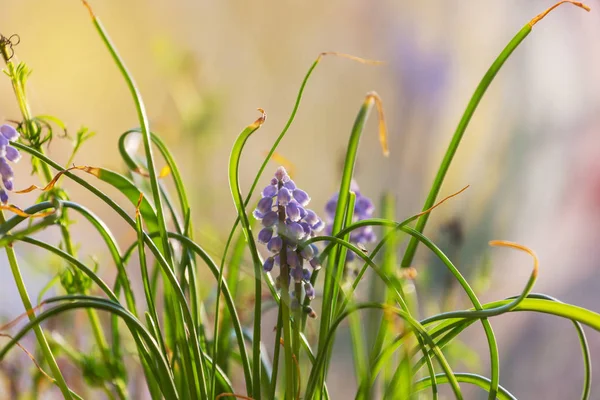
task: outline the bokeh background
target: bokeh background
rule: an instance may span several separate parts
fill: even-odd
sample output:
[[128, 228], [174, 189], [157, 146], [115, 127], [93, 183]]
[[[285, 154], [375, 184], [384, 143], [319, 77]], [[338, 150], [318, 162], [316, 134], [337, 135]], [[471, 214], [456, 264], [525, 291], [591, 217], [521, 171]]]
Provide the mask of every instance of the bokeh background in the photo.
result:
[[[419, 211], [446, 147], [474, 88], [499, 52], [525, 23], [554, 2], [546, 0], [446, 1], [257, 1], [134, 0], [91, 2], [136, 79], [145, 100], [153, 130], [160, 133], [178, 159], [193, 202], [193, 215], [200, 242], [218, 255], [235, 215], [226, 177], [229, 149], [239, 131], [257, 117], [257, 106], [268, 111], [267, 122], [248, 144], [242, 167], [243, 188], [247, 188], [266, 153], [287, 120], [303, 76], [319, 53], [332, 50], [387, 62], [381, 66], [368, 66], [335, 57], [324, 57], [308, 84], [297, 118], [278, 151], [295, 165], [295, 180], [313, 196], [313, 208], [320, 211], [337, 186], [350, 127], [367, 91], [375, 90], [383, 99], [389, 132], [390, 158], [381, 157], [374, 118], [369, 122], [360, 149], [356, 177], [363, 193], [377, 201], [385, 192], [395, 195], [399, 219]], [[478, 293], [485, 302], [519, 293], [530, 272], [531, 260], [524, 254], [486, 246], [490, 239], [514, 240], [536, 250], [542, 266], [536, 290], [600, 312], [600, 223], [600, 2], [591, 0], [592, 13], [564, 5], [538, 25], [505, 65], [477, 110], [441, 191], [444, 196], [470, 184], [470, 189], [434, 212], [425, 233], [441, 244], [462, 271], [481, 282]], [[34, 114], [53, 114], [66, 122], [72, 133], [84, 124], [98, 133], [78, 154], [74, 163], [124, 169], [116, 148], [120, 133], [137, 126], [136, 113], [126, 87], [78, 0], [1, 0], [0, 34], [19, 34], [21, 42], [15, 49], [18, 58], [34, 69], [28, 88]], [[579, 397], [583, 370], [576, 336], [567, 320], [523, 314], [500, 317], [492, 321], [501, 349], [501, 383], [520, 399], [569, 399]], [[442, 309], [445, 276], [441, 267], [421, 248], [415, 266], [423, 272], [415, 281], [426, 310]], [[60, 268], [44, 255], [17, 244], [32, 298]], [[347, 336], [341, 334], [328, 384], [337, 399], [354, 392], [349, 379], [352, 370]], [[457, 351], [455, 365], [486, 374], [489, 368], [483, 333], [477, 325], [461, 337], [480, 354]], [[6, 260], [0, 257], [0, 316], [8, 321], [23, 312]], [[101, 203], [65, 180], [74, 200], [86, 203], [114, 229], [123, 248], [136, 237]], [[74, 226], [83, 256], [97, 256], [103, 276], [115, 276], [109, 258], [93, 231], [82, 223]], [[21, 118], [8, 79], [0, 77], [0, 117], [3, 121]], [[11, 370], [32, 368], [28, 360], [17, 356], [1, 364], [0, 393], [10, 385]], [[24, 159], [17, 170], [16, 187], [25, 187], [37, 182]], [[57, 139], [50, 146], [51, 157], [66, 162], [71, 146], [68, 141]], [[600, 358], [600, 334], [589, 332], [593, 358]], [[17, 205], [25, 207], [35, 201], [35, 194], [12, 198]], [[456, 295], [455, 306], [466, 307], [464, 296]], [[600, 380], [596, 380], [591, 393], [600, 393]], [[58, 326], [51, 328], [68, 333], [72, 327]], [[85, 330], [85, 320], [73, 322]], [[57, 241], [49, 231], [45, 238]], [[483, 395], [474, 390], [471, 399]]]

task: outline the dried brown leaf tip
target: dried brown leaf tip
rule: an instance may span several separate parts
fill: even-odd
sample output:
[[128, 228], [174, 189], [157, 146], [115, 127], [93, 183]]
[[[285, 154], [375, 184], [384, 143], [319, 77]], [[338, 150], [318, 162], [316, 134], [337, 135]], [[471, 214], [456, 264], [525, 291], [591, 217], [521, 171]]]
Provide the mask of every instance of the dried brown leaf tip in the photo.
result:
[[369, 92], [366, 96], [366, 102], [375, 104], [378, 114], [378, 125], [379, 139], [382, 150], [384, 156], [389, 156], [389, 150], [387, 138], [387, 131], [384, 114], [382, 101], [379, 95], [375, 92]]
[[541, 20], [552, 11], [561, 5], [564, 4], [568, 3], [583, 9], [588, 12], [591, 11], [591, 8], [581, 2], [566, 0], [562, 0], [564, 1], [560, 1], [549, 8], [535, 17], [529, 22], [529, 26], [532, 27]]
[[36, 185], [32, 185], [27, 188], [13, 192], [19, 194], [28, 193], [33, 191], [38, 190], [46, 192], [52, 189], [63, 174], [73, 170], [80, 170], [88, 173], [98, 177], [100, 173], [100, 169], [96, 167], [84, 166], [73, 166], [57, 173], [51, 181], [44, 187], [40, 187]]
[[261, 115], [251, 126], [251, 127], [256, 128], [260, 127], [265, 121], [267, 116], [266, 112], [261, 108], [257, 108], [257, 109], [261, 114]]
[[89, 13], [92, 18], [95, 19], [96, 17], [90, 5], [86, 0], [82, 0], [83, 5], [85, 6]]
[[328, 55], [344, 58], [361, 63], [371, 65], [380, 65], [385, 63], [382, 61], [367, 59], [348, 54], [331, 51], [327, 51], [329, 52], [324, 52], [320, 53], [317, 59], [318, 63], [322, 57], [326, 56], [330, 56]]
[[43, 218], [53, 214], [57, 211], [53, 209], [53, 210], [49, 211], [41, 212], [33, 214], [29, 214], [20, 208], [13, 205], [0, 205], [0, 209], [3, 210], [9, 211], [19, 216], [26, 218]]
[[489, 242], [490, 247], [491, 246], [509, 247], [528, 253], [532, 257], [534, 262], [532, 276], [537, 278], [539, 269], [539, 261], [538, 257], [534, 251], [528, 247], [517, 243], [501, 240], [493, 240]]

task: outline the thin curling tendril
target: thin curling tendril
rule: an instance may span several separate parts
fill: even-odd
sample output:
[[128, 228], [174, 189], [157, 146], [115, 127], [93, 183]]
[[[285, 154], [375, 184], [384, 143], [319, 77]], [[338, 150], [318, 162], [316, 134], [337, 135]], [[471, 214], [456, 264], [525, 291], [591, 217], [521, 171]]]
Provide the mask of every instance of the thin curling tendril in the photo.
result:
[[533, 259], [534, 264], [533, 267], [532, 277], [537, 278], [539, 269], [539, 260], [535, 252], [531, 249], [523, 245], [513, 242], [501, 240], [493, 240], [489, 242], [489, 246], [500, 247], [508, 247], [523, 251], [530, 255]]
[[[53, 378], [49, 375], [42, 369], [40, 365], [35, 359], [33, 355], [23, 346], [22, 346], [18, 341], [14, 343], [28, 356], [40, 373], [46, 377], [51, 383], [55, 383], [55, 379]], [[5, 337], [11, 340], [13, 339], [12, 336], [8, 335], [9, 334], [0, 333], [0, 337]]]
[[591, 8], [581, 2], [574, 1], [568, 0], [562, 0], [555, 4], [551, 7], [546, 10], [535, 17], [529, 22], [529, 26], [532, 27], [541, 20], [548, 14], [552, 11], [558, 7], [563, 4], [568, 3], [581, 8], [589, 12], [591, 11]]

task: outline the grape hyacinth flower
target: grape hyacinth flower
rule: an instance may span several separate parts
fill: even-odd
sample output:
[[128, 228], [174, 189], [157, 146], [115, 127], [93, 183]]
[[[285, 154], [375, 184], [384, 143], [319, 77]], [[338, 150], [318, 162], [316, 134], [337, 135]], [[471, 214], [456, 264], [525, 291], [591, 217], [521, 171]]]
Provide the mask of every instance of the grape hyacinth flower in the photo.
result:
[[10, 145], [10, 141], [14, 141], [18, 139], [19, 135], [15, 128], [7, 124], [0, 126], [0, 177], [2, 181], [2, 185], [0, 188], [0, 202], [5, 205], [8, 201], [8, 195], [7, 191], [12, 191], [14, 187], [13, 181], [14, 175], [13, 171], [8, 161], [15, 163], [18, 162], [21, 156], [18, 150], [14, 147]]
[[[253, 214], [261, 222], [263, 227], [258, 234], [258, 241], [266, 245], [268, 250], [271, 254], [264, 262], [263, 269], [268, 273], [277, 265], [284, 271], [289, 272], [286, 280], [281, 275], [278, 279], [279, 284], [295, 282], [297, 287], [302, 287], [306, 297], [311, 300], [315, 297], [315, 291], [310, 281], [312, 271], [317, 270], [321, 267], [318, 257], [318, 249], [313, 243], [306, 246], [300, 245], [305, 241], [313, 237], [325, 227], [324, 223], [312, 210], [305, 208], [311, 200], [307, 193], [296, 186], [283, 167], [279, 167], [270, 183], [262, 192], [262, 197]], [[307, 313], [314, 315], [311, 309], [307, 308]]]
[[[351, 190], [355, 193], [356, 197], [354, 209], [353, 222], [355, 222], [371, 218], [375, 209], [371, 200], [361, 194], [358, 184], [352, 179], [351, 186]], [[352, 231], [350, 235], [350, 242], [356, 245], [360, 248], [368, 244], [376, 241], [376, 236], [371, 226], [365, 226]], [[325, 210], [327, 222], [329, 226], [327, 234], [331, 234], [331, 226], [334, 220], [339, 194], [335, 194], [326, 204]], [[346, 257], [346, 274], [347, 274], [353, 261], [357, 258], [353, 251], [348, 251]]]

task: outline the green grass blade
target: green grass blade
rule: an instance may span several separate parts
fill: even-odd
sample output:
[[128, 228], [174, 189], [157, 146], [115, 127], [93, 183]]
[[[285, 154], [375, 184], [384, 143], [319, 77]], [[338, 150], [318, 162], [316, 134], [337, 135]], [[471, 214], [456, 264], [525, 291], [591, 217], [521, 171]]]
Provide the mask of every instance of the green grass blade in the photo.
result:
[[[489, 86], [503, 65], [520, 44], [530, 33], [534, 24], [538, 22], [558, 5], [566, 2], [560, 2], [538, 16], [524, 26], [509, 42], [492, 64], [480, 82], [470, 100], [453, 135], [440, 166], [423, 207], [423, 210], [427, 210], [434, 204], [448, 170], [464, 134], [473, 115]], [[401, 264], [402, 267], [409, 267], [412, 263], [418, 243], [417, 239], [413, 237], [410, 241]], [[424, 214], [418, 221], [415, 228], [418, 232], [422, 233], [429, 217], [429, 214]], [[588, 11], [588, 7], [581, 4], [571, 3]]]
[[[266, 116], [263, 111], [261, 117], [242, 131], [235, 142], [231, 152], [229, 164], [229, 184], [234, 203], [239, 217], [242, 224], [242, 228], [252, 256], [254, 267], [255, 289], [255, 310], [253, 340], [253, 371], [252, 386], [254, 390], [251, 395], [254, 399], [259, 400], [261, 396], [260, 391], [261, 370], [260, 357], [260, 340], [261, 336], [260, 327], [261, 300], [262, 292], [262, 267], [252, 232], [249, 220], [245, 210], [244, 202], [239, 185], [239, 163], [244, 146], [249, 137], [264, 123]], [[291, 342], [285, 345], [290, 346]], [[222, 272], [220, 276], [222, 281]]]

